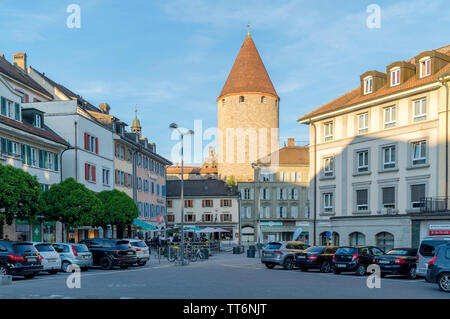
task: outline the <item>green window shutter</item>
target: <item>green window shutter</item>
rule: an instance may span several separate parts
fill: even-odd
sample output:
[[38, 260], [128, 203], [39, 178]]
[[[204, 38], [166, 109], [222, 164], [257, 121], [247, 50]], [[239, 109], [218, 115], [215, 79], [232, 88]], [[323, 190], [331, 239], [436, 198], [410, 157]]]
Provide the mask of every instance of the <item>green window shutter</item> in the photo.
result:
[[6, 104], [6, 99], [3, 97], [1, 97], [1, 114], [5, 116], [7, 115]]
[[5, 138], [1, 138], [1, 151], [2, 153], [6, 153], [7, 151], [6, 139]]
[[21, 153], [22, 163], [24, 164], [26, 163], [26, 159], [25, 146], [24, 144], [21, 144]]
[[30, 165], [31, 165], [31, 148], [28, 144], [26, 147], [27, 160], [27, 164]]
[[12, 154], [13, 150], [12, 146], [12, 142], [11, 140], [7, 140], [7, 152], [10, 154]]
[[60, 170], [59, 169], [58, 154], [54, 154], [54, 170], [56, 171]]
[[39, 150], [39, 168], [43, 168], [44, 167], [43, 160], [43, 151], [41, 150]]
[[47, 151], [43, 151], [44, 159], [44, 168], [48, 169], [48, 155], [49, 155]]
[[19, 103], [15, 103], [15, 119], [18, 121], [20, 121], [20, 107]]

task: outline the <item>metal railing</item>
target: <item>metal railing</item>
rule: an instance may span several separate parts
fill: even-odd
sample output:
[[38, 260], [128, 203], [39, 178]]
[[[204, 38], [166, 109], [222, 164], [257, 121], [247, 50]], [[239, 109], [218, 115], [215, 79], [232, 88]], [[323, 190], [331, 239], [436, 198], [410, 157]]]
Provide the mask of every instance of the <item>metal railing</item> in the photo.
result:
[[446, 213], [450, 213], [450, 197], [447, 197], [444, 196], [440, 197], [433, 197], [425, 198], [421, 200], [421, 204], [420, 211], [424, 213], [442, 212]]

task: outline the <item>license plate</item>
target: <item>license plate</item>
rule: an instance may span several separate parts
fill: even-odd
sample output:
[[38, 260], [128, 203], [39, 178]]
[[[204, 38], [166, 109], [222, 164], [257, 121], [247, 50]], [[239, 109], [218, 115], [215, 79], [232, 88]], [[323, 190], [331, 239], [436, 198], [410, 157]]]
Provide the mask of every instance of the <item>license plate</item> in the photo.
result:
[[27, 258], [28, 263], [29, 262], [33, 262], [37, 261], [37, 258]]
[[389, 264], [390, 262], [385, 260], [381, 260], [377, 262], [380, 264]]
[[306, 256], [297, 256], [297, 259], [306, 259]]
[[83, 257], [84, 259], [88, 259], [89, 257], [89, 255], [84, 255]]
[[346, 265], [344, 264], [337, 264], [336, 266], [339, 268], [346, 268]]
[[48, 259], [48, 262], [55, 262], [57, 260], [55, 259]]

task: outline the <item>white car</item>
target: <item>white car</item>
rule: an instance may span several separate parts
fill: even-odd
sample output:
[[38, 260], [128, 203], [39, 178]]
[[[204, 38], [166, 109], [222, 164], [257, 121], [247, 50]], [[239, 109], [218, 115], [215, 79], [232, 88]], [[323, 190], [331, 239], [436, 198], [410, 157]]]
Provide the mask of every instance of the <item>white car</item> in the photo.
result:
[[43, 271], [45, 271], [51, 274], [55, 274], [60, 270], [61, 266], [61, 259], [60, 255], [56, 252], [51, 243], [33, 243], [34, 246], [43, 259], [42, 258], [41, 263], [43, 267]]
[[139, 266], [141, 266], [145, 265], [150, 258], [150, 250], [149, 248], [143, 240], [134, 239], [130, 239], [129, 242], [136, 252], [136, 254], [138, 262], [137, 262]]

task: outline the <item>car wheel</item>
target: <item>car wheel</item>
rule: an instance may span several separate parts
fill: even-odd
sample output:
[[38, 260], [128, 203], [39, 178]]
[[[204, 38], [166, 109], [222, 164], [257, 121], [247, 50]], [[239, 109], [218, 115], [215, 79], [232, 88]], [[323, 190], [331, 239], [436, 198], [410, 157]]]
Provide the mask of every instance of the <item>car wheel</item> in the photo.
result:
[[70, 262], [66, 261], [65, 260], [62, 264], [61, 268], [63, 272], [67, 272], [68, 271], [68, 267], [72, 264]]
[[25, 275], [23, 276], [27, 279], [31, 279], [35, 277], [37, 273], [34, 273]]
[[140, 266], [145, 266], [147, 262], [145, 260], [144, 262], [140, 262], [139, 265]]
[[450, 292], [450, 273], [444, 273], [440, 275], [438, 279], [438, 284], [440, 289], [445, 292]]
[[321, 266], [320, 271], [323, 273], [327, 273], [331, 271], [331, 266], [329, 262], [323, 262]]
[[48, 271], [49, 274], [53, 275], [57, 274], [58, 270], [52, 270]]
[[273, 269], [275, 266], [275, 264], [273, 263], [265, 263], [265, 266], [270, 269]]
[[9, 275], [9, 271], [7, 267], [4, 265], [0, 265], [0, 276], [3, 275]]
[[284, 262], [283, 264], [283, 268], [286, 270], [291, 270], [295, 267], [294, 266], [293, 258], [289, 257], [287, 257]]
[[360, 264], [359, 264], [356, 269], [355, 274], [359, 276], [364, 276], [366, 273], [366, 269], [364, 265]]
[[81, 271], [88, 271], [89, 269], [89, 267], [83, 267], [82, 266]]
[[413, 266], [409, 268], [407, 275], [406, 274], [407, 279], [415, 279], [417, 276], [416, 266]]
[[335, 274], [339, 274], [342, 272], [340, 270], [334, 269], [333, 268], [333, 273]]
[[111, 270], [113, 268], [113, 264], [110, 258], [106, 257], [103, 257], [100, 261], [100, 265], [103, 270]]

